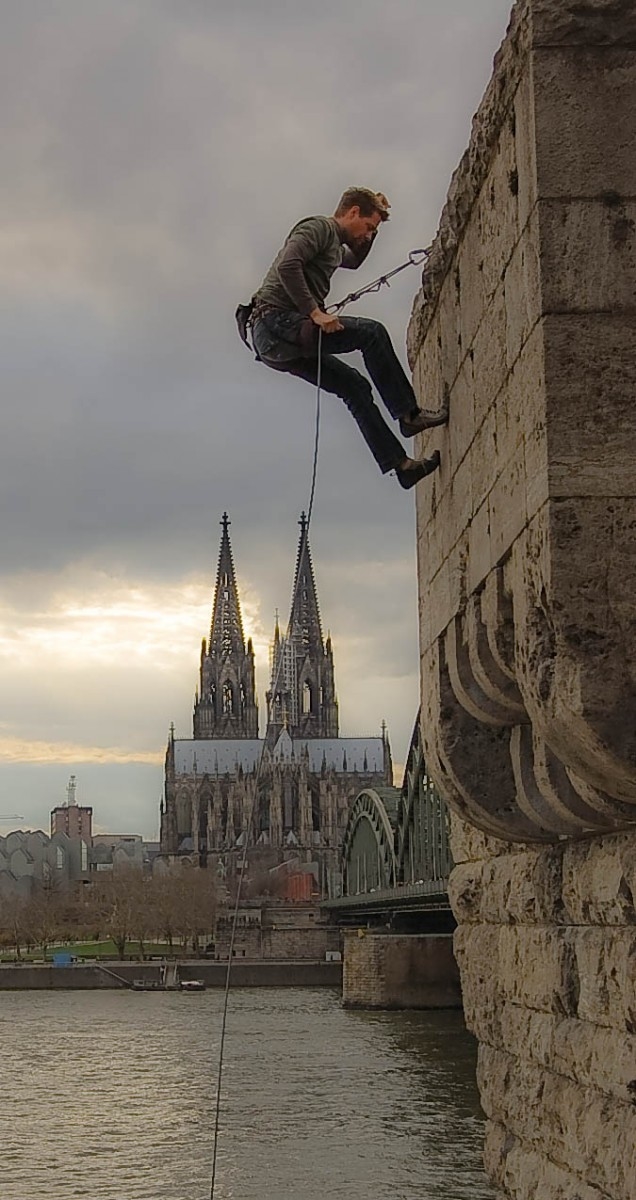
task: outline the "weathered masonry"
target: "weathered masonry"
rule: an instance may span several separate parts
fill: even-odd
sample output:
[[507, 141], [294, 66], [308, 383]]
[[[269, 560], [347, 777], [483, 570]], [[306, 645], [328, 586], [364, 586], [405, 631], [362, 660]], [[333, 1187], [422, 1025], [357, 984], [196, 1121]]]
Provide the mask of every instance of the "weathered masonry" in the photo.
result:
[[451, 899], [459, 925], [455, 940], [467, 1017], [480, 1042], [479, 1083], [488, 1121], [486, 1164], [501, 1196], [518, 1200], [635, 1200], [636, 1188], [636, 6], [633, 0], [519, 0], [446, 205], [409, 329], [409, 353], [419, 394], [428, 407], [448, 393], [451, 424], [425, 435], [426, 452], [441, 448], [442, 471], [418, 487], [418, 565], [420, 585], [422, 732], [428, 771], [455, 813]]

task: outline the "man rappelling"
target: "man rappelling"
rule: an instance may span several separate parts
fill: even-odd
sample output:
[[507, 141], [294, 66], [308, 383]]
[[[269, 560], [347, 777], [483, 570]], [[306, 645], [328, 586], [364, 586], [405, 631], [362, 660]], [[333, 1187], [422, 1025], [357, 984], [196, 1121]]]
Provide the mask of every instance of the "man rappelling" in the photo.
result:
[[420, 410], [412, 387], [396, 355], [389, 334], [381, 323], [367, 318], [334, 315], [324, 310], [332, 276], [338, 267], [357, 269], [366, 259], [382, 224], [389, 219], [390, 205], [385, 195], [358, 186], [346, 189], [332, 217], [315, 216], [303, 219], [292, 229], [249, 306], [239, 306], [237, 320], [243, 339], [248, 320], [257, 357], [270, 368], [295, 375], [342, 398], [356, 421], [382, 473], [395, 472], [401, 487], [409, 489], [439, 466], [440, 452], [419, 460], [410, 458], [375, 404], [370, 382], [362, 373], [338, 358], [359, 349], [370, 377], [391, 417], [398, 422], [403, 438], [411, 438], [422, 430], [447, 423], [447, 408], [436, 411]]

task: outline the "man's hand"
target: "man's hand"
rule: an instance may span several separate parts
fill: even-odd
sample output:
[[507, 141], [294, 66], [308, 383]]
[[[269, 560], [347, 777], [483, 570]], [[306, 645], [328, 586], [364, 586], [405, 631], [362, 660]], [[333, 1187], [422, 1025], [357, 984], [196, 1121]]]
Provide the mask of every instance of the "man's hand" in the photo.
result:
[[326, 313], [317, 307], [310, 313], [310, 317], [313, 322], [327, 334], [334, 333], [340, 331], [344, 328], [337, 316], [333, 314]]

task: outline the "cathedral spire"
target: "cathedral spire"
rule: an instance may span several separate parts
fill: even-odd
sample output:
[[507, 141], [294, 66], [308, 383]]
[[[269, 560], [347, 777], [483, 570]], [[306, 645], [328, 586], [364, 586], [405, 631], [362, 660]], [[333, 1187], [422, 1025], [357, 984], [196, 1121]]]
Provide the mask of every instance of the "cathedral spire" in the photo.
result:
[[324, 650], [320, 615], [308, 534], [308, 524], [305, 512], [302, 512], [299, 524], [301, 530], [296, 562], [289, 626], [290, 633], [295, 645], [297, 653]]
[[238, 652], [245, 653], [245, 643], [240, 605], [229, 533], [230, 523], [227, 512], [224, 511], [221, 523], [222, 531], [217, 571], [209, 645], [209, 653], [228, 655]]
[[309, 528], [307, 518], [303, 511], [299, 523], [301, 529], [297, 554], [289, 622], [287, 635], [281, 639], [277, 619], [272, 652], [272, 682], [267, 696], [271, 736], [276, 737], [281, 728], [288, 726], [292, 737], [331, 738], [338, 736], [338, 708], [335, 691], [332, 647], [330, 638], [326, 647], [323, 638], [317, 592], [308, 536]]
[[255, 689], [254, 654], [251, 638], [246, 648], [238, 590], [229, 533], [230, 520], [224, 511], [221, 523], [222, 531], [215, 587], [209, 644], [203, 641], [201, 652], [200, 686], [194, 712], [194, 738], [254, 738], [258, 736], [258, 722]]

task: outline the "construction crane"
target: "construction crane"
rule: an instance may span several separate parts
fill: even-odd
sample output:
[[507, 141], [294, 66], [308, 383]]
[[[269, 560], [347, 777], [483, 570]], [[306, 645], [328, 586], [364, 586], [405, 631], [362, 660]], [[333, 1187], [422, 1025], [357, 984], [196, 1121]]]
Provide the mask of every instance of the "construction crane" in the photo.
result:
[[0, 823], [5, 823], [11, 821], [17, 821], [26, 819], [23, 815], [17, 814], [12, 814], [7, 816], [0, 815]]

